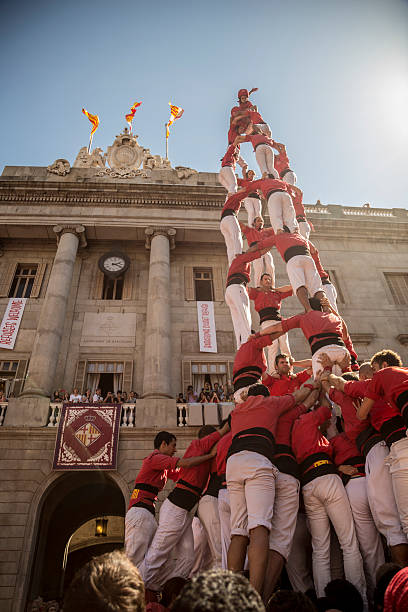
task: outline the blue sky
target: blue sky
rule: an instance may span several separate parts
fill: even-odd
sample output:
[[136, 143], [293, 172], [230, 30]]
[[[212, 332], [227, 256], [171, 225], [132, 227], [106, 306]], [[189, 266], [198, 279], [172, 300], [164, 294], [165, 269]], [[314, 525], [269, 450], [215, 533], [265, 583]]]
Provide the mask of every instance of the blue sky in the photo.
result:
[[[183, 118], [174, 125], [170, 139], [171, 164], [190, 166], [201, 171], [217, 171], [226, 148], [229, 113], [239, 88], [260, 88], [251, 98], [272, 128], [274, 138], [285, 143], [305, 201], [357, 205], [369, 202], [376, 207], [408, 207], [407, 187], [408, 139], [408, 2], [404, 0], [259, 0], [255, 4], [238, 0], [157, 2], [90, 0], [86, 3], [75, 0], [40, 0], [16, 3], [3, 1], [0, 28], [1, 121], [0, 170], [6, 165], [48, 165], [60, 156], [73, 162], [79, 149], [87, 144], [90, 124], [81, 112], [83, 106], [100, 117], [101, 123], [94, 137], [94, 145], [106, 149], [125, 125], [124, 115], [134, 101], [143, 101], [133, 124], [140, 143], [156, 154], [164, 154], [164, 124], [169, 114], [168, 100], [186, 109]], [[244, 156], [252, 160], [249, 143], [243, 146]]]

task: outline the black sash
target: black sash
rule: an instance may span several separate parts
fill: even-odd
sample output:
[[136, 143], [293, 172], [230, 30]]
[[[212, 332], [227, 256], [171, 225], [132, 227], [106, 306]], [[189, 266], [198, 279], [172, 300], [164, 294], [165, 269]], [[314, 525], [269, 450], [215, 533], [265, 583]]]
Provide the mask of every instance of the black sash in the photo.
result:
[[235, 273], [228, 277], [227, 282], [227, 287], [231, 285], [238, 284], [243, 284], [245, 285], [245, 287], [248, 282], [247, 278], [243, 274], [239, 273]]
[[221, 215], [221, 220], [226, 217], [229, 216], [236, 216], [236, 212], [232, 209], [228, 208], [229, 209], [224, 210]]
[[[323, 332], [323, 333], [311, 335], [308, 339], [310, 345], [312, 354], [313, 355], [321, 348], [331, 345], [335, 345], [345, 347], [345, 345], [343, 341], [338, 334], [333, 333], [329, 332]], [[318, 340], [316, 343], [315, 340]], [[317, 339], [321, 338], [320, 340]]]
[[272, 307], [267, 307], [259, 310], [260, 323], [262, 323], [269, 320], [281, 321], [282, 319], [278, 308]]
[[306, 246], [304, 245], [298, 245], [290, 247], [284, 252], [284, 259], [286, 263], [292, 258], [299, 255], [303, 255], [310, 256], [310, 252]]

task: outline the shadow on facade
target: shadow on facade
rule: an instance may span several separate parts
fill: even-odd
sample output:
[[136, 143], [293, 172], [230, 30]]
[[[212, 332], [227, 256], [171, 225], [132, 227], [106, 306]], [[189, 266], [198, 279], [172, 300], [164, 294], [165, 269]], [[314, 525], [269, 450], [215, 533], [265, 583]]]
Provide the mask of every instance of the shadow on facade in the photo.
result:
[[87, 521], [104, 515], [125, 517], [125, 501], [121, 490], [111, 477], [103, 472], [77, 472], [63, 474], [46, 491], [42, 499], [39, 523], [27, 602], [41, 596], [45, 601], [62, 599], [64, 590], [68, 585], [76, 570], [92, 557], [123, 546], [123, 542], [112, 543], [108, 544], [102, 540], [100, 544], [86, 547], [68, 556], [68, 547], [71, 537], [77, 529]]

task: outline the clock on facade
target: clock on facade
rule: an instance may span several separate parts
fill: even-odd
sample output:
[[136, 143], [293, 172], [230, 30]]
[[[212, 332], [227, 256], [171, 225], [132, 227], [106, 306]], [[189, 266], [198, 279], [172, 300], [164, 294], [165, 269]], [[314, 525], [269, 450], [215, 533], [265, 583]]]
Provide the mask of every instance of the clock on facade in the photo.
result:
[[107, 276], [111, 278], [116, 278], [124, 274], [128, 268], [130, 264], [130, 259], [124, 254], [118, 251], [112, 251], [101, 256], [98, 262], [99, 269]]

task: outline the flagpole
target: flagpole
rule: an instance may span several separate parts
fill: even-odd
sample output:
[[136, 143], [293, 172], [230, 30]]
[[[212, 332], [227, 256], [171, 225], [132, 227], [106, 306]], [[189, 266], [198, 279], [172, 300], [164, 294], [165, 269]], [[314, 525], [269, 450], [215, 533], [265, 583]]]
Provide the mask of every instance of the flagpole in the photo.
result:
[[90, 150], [92, 145], [93, 135], [91, 132], [88, 148], [88, 154], [90, 154]]
[[168, 124], [166, 121], [165, 125], [165, 129], [166, 143], [166, 159], [168, 159], [168, 138], [167, 134]]

